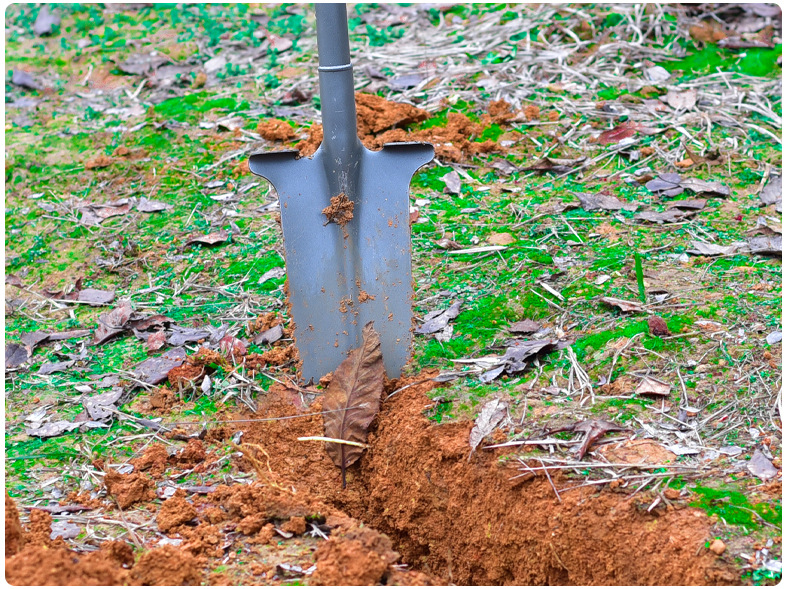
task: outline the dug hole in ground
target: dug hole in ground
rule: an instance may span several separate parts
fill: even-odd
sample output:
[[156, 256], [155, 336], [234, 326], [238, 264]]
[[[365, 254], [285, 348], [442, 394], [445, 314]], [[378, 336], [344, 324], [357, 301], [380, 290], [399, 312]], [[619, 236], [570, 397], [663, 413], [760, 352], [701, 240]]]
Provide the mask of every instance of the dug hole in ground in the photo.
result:
[[[399, 391], [385, 401], [369, 435], [369, 447], [358, 465], [349, 467], [347, 489], [341, 489], [339, 471], [319, 442], [300, 442], [296, 438], [324, 435], [320, 398], [304, 408], [297, 390], [273, 387], [256, 413], [233, 416], [248, 419], [268, 419], [212, 429], [206, 439], [219, 442], [243, 430], [241, 467], [258, 475], [253, 484], [221, 485], [206, 495], [177, 492], [157, 508], [151, 484], [139, 473], [117, 476], [114, 493], [119, 502], [146, 502], [160, 530], [185, 539], [181, 546], [162, 545], [146, 551], [133, 567], [132, 546], [122, 541], [108, 542], [96, 553], [78, 555], [66, 549], [63, 539], [49, 540], [51, 516], [34, 509], [27, 532], [21, 528], [12, 500], [6, 499], [6, 577], [11, 584], [120, 584], [198, 584], [223, 554], [218, 528], [233, 526], [242, 541], [267, 545], [280, 531], [299, 537], [313, 524], [327, 531], [329, 539], [318, 546], [310, 584], [497, 584], [646, 585], [732, 584], [739, 576], [710, 550], [711, 522], [703, 511], [672, 501], [650, 511], [639, 493], [619, 492], [617, 486], [573, 488], [558, 497], [555, 488], [564, 486], [562, 474], [512, 478], [523, 473], [499, 459], [498, 450], [479, 449], [470, 455], [469, 436], [473, 423], [433, 424], [422, 413], [431, 402], [425, 393], [439, 384], [425, 380], [431, 373], [389, 383], [388, 392]], [[136, 468], [156, 477], [170, 460], [163, 445], [154, 444], [135, 463]], [[194, 469], [212, 459], [196, 439], [175, 460]], [[250, 564], [246, 583], [266, 582], [266, 566]], [[230, 579], [216, 573], [208, 578], [216, 584]]]

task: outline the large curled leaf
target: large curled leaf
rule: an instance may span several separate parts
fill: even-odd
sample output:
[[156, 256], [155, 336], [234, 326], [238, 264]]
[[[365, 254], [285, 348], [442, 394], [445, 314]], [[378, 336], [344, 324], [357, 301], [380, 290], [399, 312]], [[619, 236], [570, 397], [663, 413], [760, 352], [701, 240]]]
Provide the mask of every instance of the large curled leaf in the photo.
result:
[[[384, 368], [379, 337], [371, 321], [363, 329], [363, 339], [361, 347], [352, 351], [347, 359], [343, 361], [334, 373], [323, 400], [325, 435], [330, 438], [363, 444], [366, 440], [368, 428], [378, 412], [384, 383]], [[335, 464], [341, 468], [344, 488], [346, 468], [360, 458], [364, 448], [338, 443], [328, 443], [325, 448]]]

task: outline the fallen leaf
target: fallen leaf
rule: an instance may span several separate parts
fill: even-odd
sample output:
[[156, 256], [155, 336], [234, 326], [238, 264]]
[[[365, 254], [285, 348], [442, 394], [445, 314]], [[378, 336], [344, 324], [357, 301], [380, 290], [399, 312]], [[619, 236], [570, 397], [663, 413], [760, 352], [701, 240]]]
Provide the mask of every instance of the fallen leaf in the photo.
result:
[[755, 476], [765, 481], [770, 479], [777, 475], [779, 471], [773, 465], [771, 461], [761, 450], [757, 449], [753, 454], [751, 459], [747, 465], [748, 470]]
[[40, 90], [44, 87], [40, 83], [36, 81], [30, 73], [23, 70], [15, 70], [13, 72], [11, 81], [14, 85], [29, 89]]
[[682, 179], [680, 175], [676, 173], [659, 173], [656, 177], [645, 183], [645, 187], [652, 192], [662, 196], [668, 196], [666, 197], [676, 196], [682, 193], [683, 189], [680, 185]]
[[128, 59], [117, 66], [119, 70], [127, 74], [136, 75], [143, 75], [152, 72], [161, 65], [169, 61], [160, 54], [156, 52], [149, 52], [147, 53], [141, 53], [130, 55]]
[[697, 89], [691, 89], [684, 91], [670, 90], [665, 97], [662, 97], [662, 100], [666, 101], [672, 108], [680, 110], [691, 110], [695, 105], [697, 101]]
[[540, 159], [530, 167], [525, 170], [532, 171], [544, 174], [550, 172], [560, 174], [564, 174], [570, 172], [576, 168], [583, 169], [582, 165], [589, 160], [585, 157], [574, 159], [562, 159], [545, 157]]
[[653, 66], [645, 70], [645, 76], [647, 80], [653, 83], [659, 83], [666, 81], [671, 78], [671, 74], [664, 68], [660, 66]]
[[42, 5], [33, 26], [34, 33], [38, 36], [50, 35], [53, 31], [53, 26], [59, 26], [61, 21], [60, 15], [50, 12], [46, 5]]
[[146, 341], [146, 346], [148, 354], [149, 353], [156, 351], [162, 348], [166, 343], [166, 333], [163, 331], [158, 331], [149, 335]]
[[764, 206], [769, 206], [778, 202], [776, 201], [781, 201], [782, 195], [782, 178], [781, 174], [778, 176], [772, 176], [760, 192], [759, 198]]
[[[351, 352], [335, 371], [323, 399], [325, 435], [330, 438], [355, 442], [365, 444], [368, 427], [378, 413], [384, 382], [384, 368], [379, 337], [371, 321], [363, 328], [362, 345]], [[341, 468], [344, 489], [346, 468], [357, 460], [363, 454], [363, 448], [344, 444], [327, 443], [326, 450], [333, 462]]]
[[63, 371], [74, 365], [75, 361], [61, 361], [63, 362], [47, 363], [43, 364], [38, 371], [37, 374], [42, 375], [47, 375]]
[[692, 199], [690, 200], [685, 200], [671, 201], [666, 204], [667, 208], [673, 208], [693, 210], [701, 210], [705, 208], [708, 202], [704, 199]]
[[187, 240], [185, 245], [188, 245], [196, 243], [201, 245], [212, 246], [228, 241], [229, 233], [225, 230], [219, 230], [221, 231], [213, 232], [207, 235], [200, 235], [194, 236]]
[[627, 431], [629, 429], [608, 421], [597, 419], [585, 420], [547, 432], [548, 436], [559, 432], [568, 431], [585, 434], [580, 447], [574, 457], [577, 460], [581, 460], [587, 452], [592, 444], [606, 433], [613, 432]]
[[389, 80], [388, 85], [394, 90], [404, 90], [418, 86], [424, 79], [423, 75], [419, 74], [405, 74]]
[[599, 300], [604, 303], [618, 308], [624, 312], [645, 312], [644, 306], [640, 303], [620, 299], [612, 297], [603, 297]]
[[462, 185], [460, 177], [457, 171], [453, 170], [440, 178], [445, 184], [445, 192], [452, 194], [460, 194]]
[[46, 438], [58, 436], [68, 431], [71, 431], [80, 427], [80, 423], [76, 423], [63, 420], [43, 424], [35, 428], [27, 428], [25, 431], [27, 435], [42, 438]]
[[80, 290], [77, 297], [78, 301], [87, 303], [96, 306], [105, 305], [111, 303], [115, 298], [116, 292], [89, 288]]
[[150, 330], [153, 327], [164, 327], [175, 322], [174, 320], [161, 314], [156, 314], [156, 315], [145, 317], [138, 317], [132, 316], [128, 323], [130, 328], [136, 329], [142, 331]]
[[634, 135], [638, 129], [639, 125], [632, 121], [627, 121], [627, 122], [617, 126], [613, 129], [602, 132], [597, 138], [590, 141], [602, 145], [617, 143]]
[[231, 335], [226, 335], [220, 339], [219, 344], [220, 351], [224, 354], [233, 356], [239, 358], [247, 354], [247, 343]]
[[497, 170], [503, 174], [507, 176], [520, 172], [521, 168], [509, 161], [504, 159], [500, 159], [491, 163], [491, 167]]
[[650, 333], [655, 336], [669, 336], [672, 334], [669, 330], [666, 322], [663, 318], [656, 316], [652, 316], [648, 318], [648, 325]]
[[736, 242], [728, 246], [724, 246], [703, 242], [696, 240], [691, 240], [690, 244], [693, 248], [688, 250], [688, 253], [696, 255], [714, 256], [719, 255], [730, 255], [735, 253], [745, 244], [742, 242]]
[[6, 345], [5, 354], [5, 365], [6, 369], [18, 367], [28, 361], [30, 355], [26, 347], [27, 346], [13, 343]]
[[285, 269], [281, 267], [276, 267], [264, 273], [258, 281], [258, 284], [262, 284], [270, 280], [280, 278], [285, 275]]
[[186, 359], [186, 353], [184, 349], [179, 347], [170, 350], [157, 357], [147, 359], [132, 369], [132, 372], [137, 379], [147, 384], [154, 385], [158, 384], [167, 379], [168, 372], [174, 368], [181, 366]]
[[693, 39], [707, 43], [715, 43], [728, 37], [718, 22], [704, 21], [702, 23], [695, 25], [689, 26], [689, 34]]
[[[115, 163], [114, 159], [102, 153], [100, 153], [94, 157], [86, 160], [84, 166], [86, 170], [106, 168]], [[89, 216], [93, 213], [88, 209], [87, 214], [83, 209], [79, 209], [85, 215]]]
[[[105, 220], [111, 217], [127, 214], [131, 209], [131, 205], [128, 199], [121, 199], [117, 201], [105, 204], [91, 204], [77, 209], [81, 213], [80, 222], [84, 225], [93, 226], [97, 226]], [[102, 162], [97, 163], [93, 160], [89, 160], [86, 164], [86, 169], [91, 169], [91, 167], [106, 167]]]
[[23, 284], [20, 278], [13, 274], [8, 274], [5, 278], [5, 284], [9, 284], [17, 287], [22, 288]]
[[172, 326], [173, 331], [168, 340], [169, 345], [180, 346], [192, 342], [198, 342], [206, 339], [211, 336], [211, 332], [205, 329], [195, 328], [185, 328], [177, 326]]
[[516, 239], [509, 233], [495, 233], [488, 236], [486, 240], [489, 243], [493, 245], [501, 245], [505, 246], [510, 244], [515, 243]]
[[28, 351], [31, 355], [36, 347], [40, 344], [48, 340], [51, 334], [39, 331], [31, 332], [23, 333], [20, 337], [22, 343], [26, 346]]
[[529, 319], [526, 319], [519, 322], [513, 324], [509, 327], [509, 331], [517, 333], [521, 333], [530, 334], [538, 331], [543, 327], [538, 323]]
[[70, 539], [78, 537], [82, 530], [79, 526], [71, 522], [63, 520], [56, 520], [51, 523], [50, 530], [50, 540], [56, 540], [57, 538]]
[[587, 211], [603, 210], [616, 211], [624, 210], [629, 211], [636, 211], [639, 207], [639, 203], [627, 203], [616, 198], [616, 197], [599, 194], [585, 193], [574, 193], [577, 198], [580, 202], [583, 209]]
[[492, 433], [507, 415], [508, 404], [506, 400], [500, 399], [495, 399], [486, 403], [481, 409], [475, 421], [475, 424], [471, 431], [469, 440], [472, 452], [474, 452], [484, 438]]
[[119, 387], [115, 387], [111, 391], [82, 399], [82, 404], [91, 419], [96, 420], [104, 419], [112, 415], [115, 410], [115, 403], [122, 397], [124, 390]]
[[448, 238], [444, 237], [435, 242], [437, 246], [442, 249], [453, 250], [457, 250], [462, 249], [462, 245]]
[[671, 208], [663, 212], [653, 211], [645, 211], [638, 213], [634, 216], [635, 220], [651, 222], [660, 224], [677, 222], [686, 218], [692, 214], [688, 211], [682, 211], [676, 208]]
[[256, 335], [252, 340], [254, 344], [259, 345], [263, 343], [271, 344], [277, 341], [283, 337], [283, 328], [281, 324], [279, 324], [263, 332]]
[[443, 330], [451, 320], [456, 318], [460, 314], [461, 302], [457, 301], [451, 305], [448, 309], [442, 311], [440, 310], [434, 311], [426, 315], [424, 324], [416, 329], [414, 333], [423, 334], [432, 334]]
[[635, 392], [639, 395], [647, 395], [668, 396], [671, 390], [671, 386], [656, 379], [645, 377], [637, 387]]
[[163, 211], [168, 209], [173, 208], [173, 206], [159, 201], [154, 200], [150, 200], [142, 196], [137, 203], [136, 208], [139, 212], [148, 213]]
[[97, 329], [94, 332], [93, 345], [100, 345], [117, 335], [128, 329], [127, 324], [133, 312], [132, 306], [130, 300], [122, 300], [117, 307], [110, 311], [99, 316]]
[[698, 194], [707, 194], [713, 196], [725, 197], [729, 196], [733, 193], [730, 188], [717, 181], [705, 181], [695, 178], [688, 178], [680, 181], [680, 186], [685, 189], [689, 189]]
[[748, 246], [750, 253], [757, 254], [777, 254], [782, 255], [782, 235], [777, 235], [775, 236], [758, 236], [750, 238], [748, 242]]

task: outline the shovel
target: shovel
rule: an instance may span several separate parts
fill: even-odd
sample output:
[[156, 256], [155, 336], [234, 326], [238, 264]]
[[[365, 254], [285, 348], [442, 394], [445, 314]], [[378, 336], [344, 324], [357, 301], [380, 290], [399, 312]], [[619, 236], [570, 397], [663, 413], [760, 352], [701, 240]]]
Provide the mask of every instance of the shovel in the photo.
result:
[[358, 139], [352, 65], [350, 59], [346, 9], [344, 4], [316, 4], [323, 141], [313, 157], [300, 159], [297, 151], [272, 152], [252, 155], [249, 163], [251, 171], [272, 183], [279, 197], [285, 249], [289, 309], [295, 326], [294, 337], [301, 363], [301, 378], [314, 381], [337, 368], [351, 350], [362, 346], [362, 328], [370, 321], [380, 337], [386, 374], [392, 379], [399, 376], [411, 353], [412, 287], [408, 185], [416, 170], [433, 159], [433, 146], [423, 143], [388, 143], [379, 152], [366, 149]]

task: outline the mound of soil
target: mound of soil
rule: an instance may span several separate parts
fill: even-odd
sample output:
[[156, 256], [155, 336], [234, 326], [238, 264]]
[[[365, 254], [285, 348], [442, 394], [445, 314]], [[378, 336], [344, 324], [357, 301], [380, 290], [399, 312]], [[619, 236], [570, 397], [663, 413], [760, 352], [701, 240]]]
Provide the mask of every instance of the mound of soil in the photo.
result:
[[[461, 161], [473, 155], [495, 151], [500, 148], [496, 142], [490, 141], [477, 142], [473, 140], [480, 135], [487, 124], [495, 122], [500, 124], [511, 120], [518, 114], [512, 112], [508, 103], [503, 100], [490, 105], [490, 113], [481, 124], [474, 122], [465, 115], [458, 113], [448, 113], [446, 125], [415, 131], [404, 129], [408, 125], [426, 120], [430, 116], [428, 112], [408, 104], [392, 102], [375, 95], [356, 93], [358, 135], [364, 146], [372, 150], [381, 149], [386, 143], [416, 141], [434, 144], [437, 157], [446, 161]], [[295, 145], [302, 157], [309, 157], [315, 153], [323, 139], [323, 130], [320, 124], [314, 123], [308, 131], [308, 138]]]
[[188, 552], [173, 546], [166, 545], [144, 553], [131, 572], [131, 579], [134, 584], [141, 585], [166, 585], [170, 586], [185, 585], [198, 585], [202, 582], [201, 564], [197, 558]]
[[128, 573], [108, 550], [91, 553], [78, 553], [62, 548], [48, 548], [42, 545], [31, 545], [12, 557], [6, 559], [6, 581], [12, 585], [48, 585], [52, 586], [73, 585], [120, 585], [126, 582]]
[[158, 529], [165, 533], [169, 532], [174, 529], [191, 521], [196, 518], [197, 512], [191, 503], [185, 499], [186, 494], [183, 490], [179, 490], [174, 496], [166, 500], [162, 505], [156, 518]]
[[[317, 416], [245, 424], [244, 439], [261, 445], [271, 458], [269, 477], [288, 487], [293, 486], [301, 497], [325, 502], [392, 538], [391, 552], [398, 552], [416, 569], [454, 584], [709, 584], [737, 582], [739, 577], [703, 546], [710, 537], [711, 522], [703, 512], [677, 503], [648, 512], [641, 496], [630, 497], [607, 488], [585, 487], [564, 491], [560, 502], [546, 477], [512, 479], [519, 471], [503, 465], [492, 451], [478, 450], [469, 461], [469, 435], [472, 423], [435, 425], [421, 413], [429, 401], [424, 394], [436, 384], [430, 382], [403, 390], [385, 403], [368, 439], [369, 447], [359, 465], [349, 469], [347, 490], [341, 490], [340, 474], [319, 443], [295, 441], [297, 437], [322, 435], [322, 418]], [[360, 538], [354, 537], [342, 547], [336, 546], [335, 535], [317, 553], [318, 578], [334, 583], [333, 571], [344, 566], [352, 553], [367, 564], [368, 575], [376, 576], [381, 568]], [[256, 417], [290, 416], [299, 414], [294, 391], [272, 387]], [[553, 475], [554, 484], [562, 489], [565, 483], [561, 475]], [[385, 550], [376, 557], [390, 563], [391, 554]], [[320, 412], [320, 398], [307, 411]], [[390, 390], [407, 383], [398, 381]]]
[[5, 504], [5, 554], [6, 558], [12, 556], [20, 551], [24, 545], [24, 532], [20, 522], [19, 514], [14, 501], [13, 501], [6, 491]]

